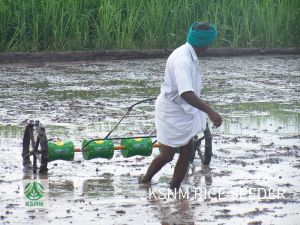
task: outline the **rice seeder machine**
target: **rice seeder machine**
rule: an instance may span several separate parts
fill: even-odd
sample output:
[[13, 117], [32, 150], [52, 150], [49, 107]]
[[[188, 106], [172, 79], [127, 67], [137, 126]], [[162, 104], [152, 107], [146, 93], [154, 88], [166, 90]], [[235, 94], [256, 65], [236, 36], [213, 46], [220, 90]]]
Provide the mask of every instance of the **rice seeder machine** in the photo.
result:
[[[101, 158], [111, 159], [114, 155], [114, 151], [121, 151], [122, 156], [126, 158], [138, 155], [141, 156], [151, 156], [153, 148], [162, 146], [156, 141], [152, 141], [152, 138], [155, 138], [154, 132], [147, 136], [122, 137], [118, 138], [110, 138], [111, 133], [117, 128], [122, 121], [130, 112], [135, 106], [148, 101], [153, 101], [157, 98], [150, 98], [138, 102], [130, 106], [122, 117], [115, 126], [104, 138], [87, 139], [83, 139], [81, 147], [75, 147], [72, 140], [47, 139], [46, 130], [44, 126], [37, 120], [29, 120], [25, 128], [23, 139], [23, 151], [22, 149], [23, 166], [26, 167], [31, 166], [31, 162], [30, 157], [33, 156], [32, 166], [33, 172], [36, 173], [38, 168], [37, 165], [37, 161], [40, 161], [39, 174], [46, 174], [48, 170], [47, 166], [49, 162], [57, 160], [73, 161], [75, 153], [82, 153], [83, 158], [86, 160]], [[202, 138], [194, 137], [194, 156], [191, 160], [192, 163], [197, 152], [203, 164], [207, 165], [210, 163], [212, 154], [212, 137], [207, 124], [204, 131], [204, 135]], [[201, 145], [201, 141], [205, 140], [204, 151], [202, 154]], [[116, 145], [115, 141], [119, 141], [120, 144]], [[34, 132], [36, 132], [36, 136], [35, 138]]]

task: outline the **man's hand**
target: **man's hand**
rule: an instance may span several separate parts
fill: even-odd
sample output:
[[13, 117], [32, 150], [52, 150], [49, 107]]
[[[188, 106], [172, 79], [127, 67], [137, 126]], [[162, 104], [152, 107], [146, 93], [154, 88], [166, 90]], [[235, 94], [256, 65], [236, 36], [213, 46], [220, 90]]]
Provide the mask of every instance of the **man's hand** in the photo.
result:
[[220, 114], [215, 111], [205, 102], [195, 95], [195, 93], [191, 91], [187, 91], [187, 92], [182, 93], [181, 97], [184, 98], [185, 101], [196, 108], [208, 114], [209, 119], [213, 122], [214, 126], [218, 127], [221, 126], [222, 122], [222, 118], [221, 118]]
[[214, 126], [217, 127], [221, 126], [222, 122], [222, 116], [221, 118], [220, 114], [213, 110], [212, 110], [208, 113], [207, 114], [209, 118], [213, 123]]

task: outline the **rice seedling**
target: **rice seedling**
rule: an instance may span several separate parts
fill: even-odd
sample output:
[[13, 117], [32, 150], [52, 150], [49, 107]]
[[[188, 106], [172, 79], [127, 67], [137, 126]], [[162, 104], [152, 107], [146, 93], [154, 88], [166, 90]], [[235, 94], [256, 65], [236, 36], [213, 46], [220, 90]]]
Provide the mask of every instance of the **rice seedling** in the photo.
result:
[[167, 1], [155, 0], [40, 0], [0, 0], [0, 52], [15, 51], [55, 51], [97, 49], [151, 48], [173, 48], [185, 42], [189, 25], [195, 21], [206, 21], [216, 24], [219, 34], [218, 38], [214, 45], [216, 47], [300, 47], [300, 29], [298, 25], [300, 17], [300, 1], [296, 0], [207, 0], [171, 0]]

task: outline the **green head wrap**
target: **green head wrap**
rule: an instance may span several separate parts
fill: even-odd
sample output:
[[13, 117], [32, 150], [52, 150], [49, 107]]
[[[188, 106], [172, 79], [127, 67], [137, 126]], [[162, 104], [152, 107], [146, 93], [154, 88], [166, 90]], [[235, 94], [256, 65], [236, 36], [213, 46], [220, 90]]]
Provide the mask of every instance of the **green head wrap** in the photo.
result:
[[193, 46], [198, 47], [203, 47], [207, 46], [214, 41], [217, 36], [217, 30], [215, 26], [210, 24], [208, 24], [209, 29], [207, 30], [194, 30], [194, 27], [197, 25], [207, 25], [207, 23], [201, 23], [197, 22], [193, 24], [192, 24], [188, 32], [187, 38], [187, 42]]

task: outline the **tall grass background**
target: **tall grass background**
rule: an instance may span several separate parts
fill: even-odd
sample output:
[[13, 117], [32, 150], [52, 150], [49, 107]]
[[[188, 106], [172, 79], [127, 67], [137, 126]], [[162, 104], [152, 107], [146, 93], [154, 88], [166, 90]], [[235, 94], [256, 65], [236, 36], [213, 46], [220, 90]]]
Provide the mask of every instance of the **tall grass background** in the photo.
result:
[[218, 29], [219, 35], [213, 47], [300, 47], [300, 0], [295, 0], [0, 0], [0, 52], [17, 51], [55, 51], [78, 50], [105, 49], [148, 48], [173, 48], [185, 42], [188, 28], [193, 21], [207, 21], [216, 25]]

